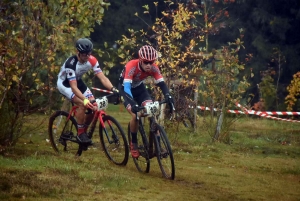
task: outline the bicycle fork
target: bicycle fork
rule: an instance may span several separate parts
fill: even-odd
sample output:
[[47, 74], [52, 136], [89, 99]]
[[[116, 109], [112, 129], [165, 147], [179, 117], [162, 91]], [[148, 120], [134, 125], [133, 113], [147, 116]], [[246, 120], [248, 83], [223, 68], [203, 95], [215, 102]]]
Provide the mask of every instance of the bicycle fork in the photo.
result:
[[106, 136], [109, 143], [109, 144], [113, 144], [114, 143], [118, 145], [119, 145], [119, 140], [117, 134], [115, 133], [115, 129], [113, 127], [111, 123], [112, 122], [108, 120], [108, 122], [107, 120], [110, 130], [111, 128], [112, 134], [112, 139], [111, 139], [104, 123], [102, 119], [100, 121], [101, 126], [102, 126]]
[[[161, 146], [160, 133], [158, 129], [157, 128], [155, 123], [153, 123], [153, 119], [150, 119], [150, 125], [149, 142], [149, 155], [152, 156], [151, 158], [155, 156], [157, 156], [155, 155], [161, 151]], [[159, 150], [155, 150], [154, 152], [153, 146], [157, 141], [158, 143], [158, 148]], [[156, 139], [156, 142], [153, 141]], [[156, 147], [154, 148], [156, 149]]]
[[157, 146], [155, 148], [159, 149], [152, 153], [154, 153], [159, 155], [159, 157], [166, 158], [168, 155], [168, 151], [161, 147], [162, 143], [165, 144], [164, 140], [161, 138], [161, 134], [159, 129], [156, 125], [158, 124], [154, 123], [153, 124], [153, 120], [150, 120], [150, 126], [151, 124], [150, 130], [149, 141], [151, 141], [150, 144], [151, 147], [152, 145], [152, 151], [153, 149], [153, 142], [154, 138], [156, 138]]

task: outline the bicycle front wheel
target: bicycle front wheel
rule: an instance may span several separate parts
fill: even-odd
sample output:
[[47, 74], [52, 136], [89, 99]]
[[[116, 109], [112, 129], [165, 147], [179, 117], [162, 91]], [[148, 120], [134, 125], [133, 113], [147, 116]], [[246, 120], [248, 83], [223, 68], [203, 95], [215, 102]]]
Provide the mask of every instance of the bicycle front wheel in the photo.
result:
[[124, 132], [117, 120], [112, 117], [108, 115], [104, 115], [106, 116], [103, 116], [103, 126], [100, 122], [100, 125], [99, 134], [102, 147], [105, 153], [105, 154], [110, 161], [117, 165], [126, 165], [128, 161], [129, 153], [129, 149], [127, 140]]
[[160, 125], [156, 124], [154, 133], [150, 133], [154, 136], [155, 150], [157, 159], [162, 173], [165, 178], [173, 180], [175, 177], [175, 167], [173, 155], [171, 147], [165, 131], [164, 130]]
[[51, 145], [56, 152], [59, 153], [71, 153], [77, 155], [78, 155], [79, 145], [77, 142], [76, 138], [77, 132], [77, 123], [73, 116], [69, 116], [69, 113], [68, 113], [64, 111], [55, 111], [51, 116], [49, 120], [48, 129], [49, 138]]

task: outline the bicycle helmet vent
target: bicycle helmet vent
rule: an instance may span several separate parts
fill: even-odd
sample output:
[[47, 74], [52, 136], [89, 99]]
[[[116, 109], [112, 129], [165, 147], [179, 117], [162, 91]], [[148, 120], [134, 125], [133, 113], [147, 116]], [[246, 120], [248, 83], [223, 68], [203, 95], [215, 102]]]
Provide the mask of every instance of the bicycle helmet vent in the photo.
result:
[[140, 59], [144, 61], [153, 61], [157, 59], [158, 58], [158, 54], [156, 50], [151, 46], [147, 45], [143, 45], [145, 46], [142, 46], [139, 50], [138, 54]]

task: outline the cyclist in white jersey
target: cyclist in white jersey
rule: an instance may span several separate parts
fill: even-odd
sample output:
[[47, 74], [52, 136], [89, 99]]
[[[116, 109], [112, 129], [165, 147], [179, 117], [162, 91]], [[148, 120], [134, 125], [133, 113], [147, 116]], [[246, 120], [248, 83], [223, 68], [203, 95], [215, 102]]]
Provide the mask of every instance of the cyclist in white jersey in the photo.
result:
[[90, 124], [93, 117], [92, 111], [91, 113], [85, 115], [86, 109], [95, 110], [97, 105], [94, 97], [91, 91], [81, 79], [83, 75], [90, 70], [93, 69], [94, 73], [99, 79], [103, 86], [117, 94], [118, 90], [114, 87], [110, 81], [104, 74], [101, 69], [97, 60], [91, 53], [93, 49], [93, 44], [89, 39], [85, 38], [79, 38], [76, 43], [77, 54], [70, 57], [65, 61], [58, 75], [58, 79], [57, 84], [58, 89], [65, 97], [73, 102], [79, 107], [76, 114], [76, 118], [78, 126], [78, 131], [77, 140], [81, 142], [81, 143], [90, 144], [93, 142], [89, 139], [86, 132], [89, 124]]

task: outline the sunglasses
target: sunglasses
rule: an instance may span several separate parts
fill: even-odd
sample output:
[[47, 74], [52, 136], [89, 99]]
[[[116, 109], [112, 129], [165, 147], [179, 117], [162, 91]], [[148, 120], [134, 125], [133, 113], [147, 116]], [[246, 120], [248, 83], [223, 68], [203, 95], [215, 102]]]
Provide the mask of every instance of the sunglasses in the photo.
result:
[[81, 55], [86, 56], [90, 56], [91, 54], [91, 52], [87, 53], [80, 53]]
[[155, 62], [153, 61], [144, 61], [142, 62], [146, 65], [150, 64], [151, 65]]

